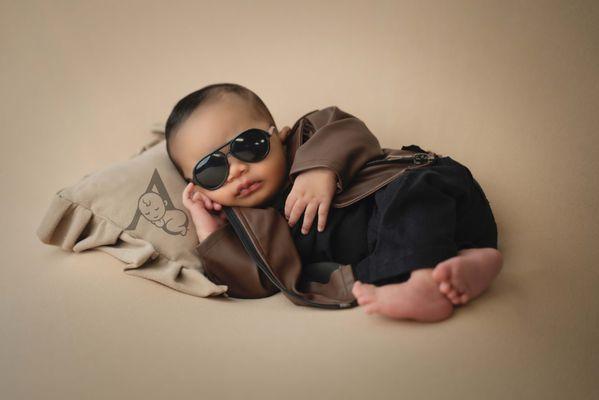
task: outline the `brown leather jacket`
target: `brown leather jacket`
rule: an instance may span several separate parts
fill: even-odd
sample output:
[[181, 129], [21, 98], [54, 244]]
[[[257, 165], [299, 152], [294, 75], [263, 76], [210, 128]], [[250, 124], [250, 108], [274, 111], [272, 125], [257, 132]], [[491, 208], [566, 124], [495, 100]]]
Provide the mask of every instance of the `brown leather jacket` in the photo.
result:
[[[355, 280], [350, 265], [323, 263], [303, 265], [294, 243], [287, 220], [274, 207], [224, 207], [228, 221], [195, 247], [202, 260], [206, 276], [215, 283], [228, 286], [227, 295], [237, 298], [256, 298], [267, 297], [281, 291], [296, 305], [338, 309], [358, 306], [351, 289]], [[381, 148], [377, 139], [362, 121], [333, 105], [324, 109], [312, 111], [304, 115], [294, 124], [287, 140], [287, 155], [289, 163], [288, 184], [292, 183], [298, 174], [311, 168], [324, 167], [332, 169], [337, 174], [337, 189], [330, 207], [341, 208], [350, 205], [369, 195], [395, 179], [407, 169], [419, 168], [430, 164], [439, 155], [432, 152], [422, 153], [406, 150]], [[318, 269], [330, 272], [328, 283], [309, 280], [304, 272]]]

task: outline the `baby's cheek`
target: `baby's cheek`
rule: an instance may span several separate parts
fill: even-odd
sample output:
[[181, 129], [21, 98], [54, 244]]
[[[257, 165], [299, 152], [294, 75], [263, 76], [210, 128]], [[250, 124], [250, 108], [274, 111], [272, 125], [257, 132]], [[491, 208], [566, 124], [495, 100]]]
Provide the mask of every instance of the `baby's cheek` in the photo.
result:
[[222, 190], [224, 191], [217, 193], [215, 193], [209, 197], [212, 201], [221, 205], [229, 205], [234, 204], [236, 200], [236, 196], [232, 193], [234, 188], [230, 188], [226, 191]]

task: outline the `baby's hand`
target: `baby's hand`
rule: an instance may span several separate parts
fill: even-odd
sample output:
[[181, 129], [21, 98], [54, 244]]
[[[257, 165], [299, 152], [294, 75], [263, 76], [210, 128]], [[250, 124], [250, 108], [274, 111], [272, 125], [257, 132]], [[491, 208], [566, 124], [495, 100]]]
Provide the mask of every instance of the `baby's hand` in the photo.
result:
[[318, 209], [318, 231], [322, 232], [325, 228], [326, 220], [328, 215], [329, 207], [336, 190], [336, 173], [329, 169], [324, 167], [319, 167], [300, 173], [295, 179], [292, 188], [286, 200], [285, 209], [285, 215], [291, 228], [298, 221], [302, 213], [305, 211], [302, 228], [302, 233], [307, 234]]
[[[226, 215], [222, 209], [222, 205], [213, 201], [198, 191], [194, 191], [194, 185], [190, 182], [185, 188], [182, 194], [183, 205], [188, 209], [190, 213], [197, 232], [199, 241], [201, 242], [220, 227], [227, 222]], [[220, 211], [217, 215], [211, 214], [208, 210]]]

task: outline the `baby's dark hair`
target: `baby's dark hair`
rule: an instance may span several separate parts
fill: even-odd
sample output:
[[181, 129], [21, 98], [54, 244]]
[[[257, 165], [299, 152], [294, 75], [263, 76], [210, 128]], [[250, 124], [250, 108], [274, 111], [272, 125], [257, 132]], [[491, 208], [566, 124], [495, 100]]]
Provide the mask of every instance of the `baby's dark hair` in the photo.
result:
[[176, 133], [181, 125], [197, 108], [211, 100], [217, 99], [227, 93], [232, 93], [237, 95], [248, 102], [257, 116], [261, 117], [267, 120], [270, 124], [275, 125], [274, 119], [266, 106], [259, 96], [249, 89], [241, 85], [233, 83], [217, 83], [206, 86], [187, 95], [178, 101], [171, 112], [167, 120], [165, 127], [165, 131], [166, 147], [169, 158], [181, 176], [185, 176], [180, 166], [176, 163], [171, 154], [170, 143]]

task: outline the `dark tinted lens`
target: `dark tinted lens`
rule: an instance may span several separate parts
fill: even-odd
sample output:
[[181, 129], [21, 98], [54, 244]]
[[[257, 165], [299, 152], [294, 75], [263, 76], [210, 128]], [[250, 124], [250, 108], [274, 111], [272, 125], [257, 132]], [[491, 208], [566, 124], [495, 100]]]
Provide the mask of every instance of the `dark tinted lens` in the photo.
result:
[[211, 189], [217, 187], [226, 179], [227, 173], [227, 165], [225, 156], [221, 153], [215, 153], [200, 160], [194, 169], [194, 176], [197, 182], [202, 186], [208, 189]]
[[259, 129], [251, 129], [246, 131], [237, 137], [236, 140], [231, 143], [231, 153], [237, 158], [246, 162], [257, 162], [263, 160], [267, 155], [269, 151], [269, 136], [266, 132]]

